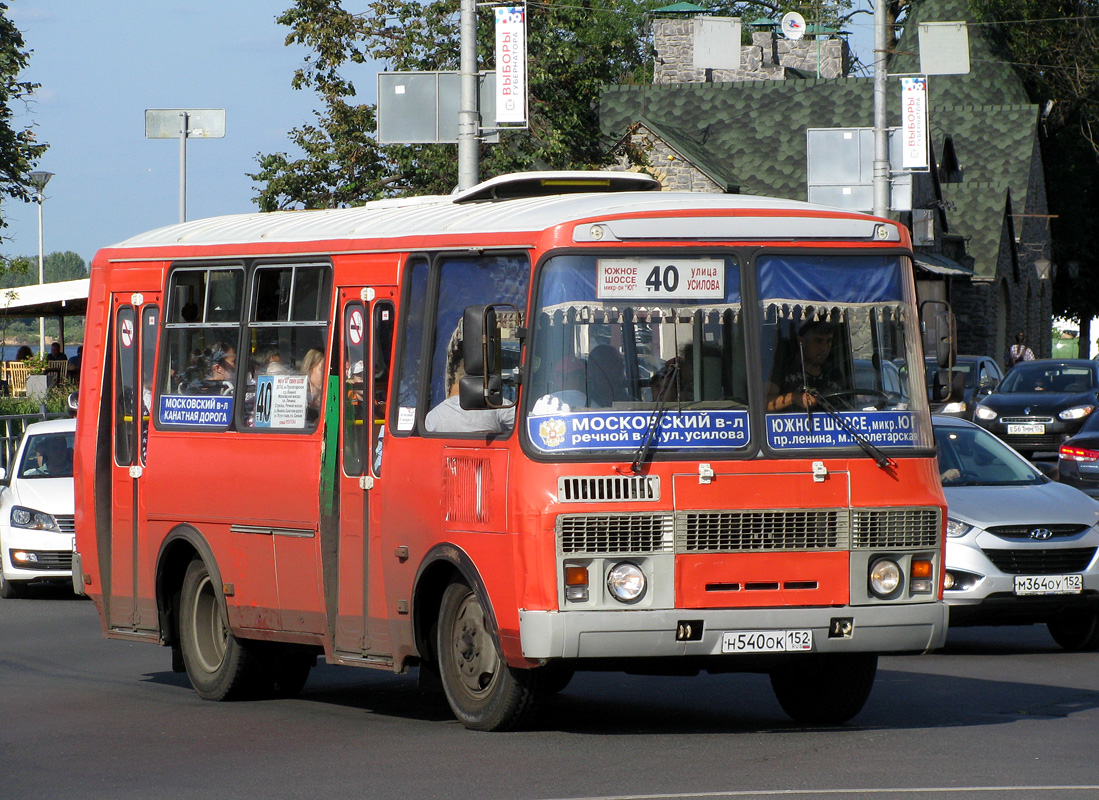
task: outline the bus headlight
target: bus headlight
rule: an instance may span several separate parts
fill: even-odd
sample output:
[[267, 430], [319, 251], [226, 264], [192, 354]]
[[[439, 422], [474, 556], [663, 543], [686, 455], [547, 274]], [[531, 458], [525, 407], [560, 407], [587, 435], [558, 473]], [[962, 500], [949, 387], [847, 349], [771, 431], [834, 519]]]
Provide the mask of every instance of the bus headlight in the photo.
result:
[[607, 578], [607, 587], [612, 597], [623, 603], [632, 603], [637, 601], [644, 593], [646, 586], [645, 576], [641, 568], [634, 564], [627, 562], [623, 562], [614, 566], [609, 572]]
[[869, 585], [872, 592], [879, 597], [885, 598], [895, 593], [902, 583], [902, 571], [897, 562], [887, 558], [881, 558], [871, 564], [869, 575]]

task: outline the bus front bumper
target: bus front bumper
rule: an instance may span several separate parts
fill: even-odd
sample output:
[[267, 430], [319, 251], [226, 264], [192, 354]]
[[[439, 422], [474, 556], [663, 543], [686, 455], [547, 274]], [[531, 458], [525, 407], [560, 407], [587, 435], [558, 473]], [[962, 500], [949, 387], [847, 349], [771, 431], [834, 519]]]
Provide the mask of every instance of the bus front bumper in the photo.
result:
[[868, 652], [924, 652], [944, 646], [947, 630], [947, 607], [942, 601], [916, 604], [849, 607], [681, 610], [677, 609], [605, 611], [520, 611], [520, 639], [524, 657], [529, 659], [706, 656], [728, 654], [722, 647], [726, 632], [812, 631], [812, 652]]

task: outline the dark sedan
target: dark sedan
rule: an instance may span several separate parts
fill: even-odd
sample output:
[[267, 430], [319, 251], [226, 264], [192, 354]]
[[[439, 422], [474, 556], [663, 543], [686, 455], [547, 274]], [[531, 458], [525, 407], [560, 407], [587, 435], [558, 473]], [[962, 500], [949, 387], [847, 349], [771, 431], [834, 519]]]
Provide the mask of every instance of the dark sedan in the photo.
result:
[[936, 400], [933, 394], [937, 379], [944, 381], [948, 380], [947, 372], [940, 369], [934, 359], [926, 359], [926, 375], [930, 398], [932, 412], [939, 415], [960, 417], [972, 421], [977, 402], [995, 390], [1003, 377], [1002, 370], [995, 360], [987, 356], [965, 355], [957, 355], [953, 369], [953, 386], [949, 397], [945, 400]]
[[1017, 450], [1028, 456], [1040, 451], [1056, 452], [1064, 440], [1077, 432], [1099, 404], [1099, 362], [1082, 359], [1047, 359], [1019, 363], [1010, 370], [994, 392], [981, 400], [975, 409], [974, 422], [995, 434]]
[[1099, 414], [1093, 414], [1088, 417], [1083, 426], [1077, 433], [1062, 444], [1059, 451], [1058, 469], [1061, 482], [1074, 486], [1090, 496], [1099, 499]]

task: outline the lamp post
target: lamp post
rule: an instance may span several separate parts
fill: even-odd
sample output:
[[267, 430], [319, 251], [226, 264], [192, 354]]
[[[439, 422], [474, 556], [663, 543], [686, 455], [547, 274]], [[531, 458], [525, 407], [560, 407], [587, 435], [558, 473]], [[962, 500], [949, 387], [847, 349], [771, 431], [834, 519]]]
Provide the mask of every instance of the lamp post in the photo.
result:
[[[44, 188], [54, 174], [47, 171], [32, 171], [29, 175], [30, 180], [37, 190], [38, 216], [39, 285], [44, 284], [44, 259], [43, 236], [43, 214]], [[44, 316], [40, 316], [40, 357], [45, 357], [45, 343]]]

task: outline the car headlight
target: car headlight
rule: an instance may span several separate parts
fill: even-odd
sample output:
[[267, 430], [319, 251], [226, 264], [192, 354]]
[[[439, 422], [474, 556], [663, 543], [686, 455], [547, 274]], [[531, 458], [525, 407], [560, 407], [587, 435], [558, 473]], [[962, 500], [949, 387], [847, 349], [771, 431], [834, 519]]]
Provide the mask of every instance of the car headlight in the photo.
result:
[[885, 598], [895, 593], [901, 585], [902, 579], [902, 572], [900, 567], [894, 560], [886, 558], [880, 558], [871, 565], [869, 575], [869, 585], [872, 592], [879, 597]]
[[1081, 419], [1089, 415], [1094, 410], [1095, 406], [1089, 405], [1065, 409], [1058, 414], [1058, 417], [1064, 420], [1076, 420]]
[[946, 529], [947, 537], [961, 537], [972, 531], [974, 526], [968, 524], [948, 517]]
[[633, 603], [641, 597], [645, 590], [646, 580], [641, 568], [632, 563], [623, 562], [614, 566], [608, 574], [607, 581], [608, 590], [615, 599], [624, 603]]
[[19, 506], [13, 506], [11, 512], [10, 519], [12, 527], [48, 531], [61, 531], [55, 520], [50, 514], [32, 509]]
[[955, 402], [951, 402], [942, 407], [941, 413], [949, 414], [956, 413], [961, 413], [965, 411], [967, 406], [964, 401], [959, 401]]
[[998, 415], [995, 411], [990, 408], [980, 405], [978, 405], [975, 410], [975, 416], [979, 419], [989, 421], [996, 419]]

